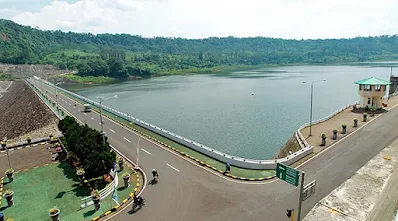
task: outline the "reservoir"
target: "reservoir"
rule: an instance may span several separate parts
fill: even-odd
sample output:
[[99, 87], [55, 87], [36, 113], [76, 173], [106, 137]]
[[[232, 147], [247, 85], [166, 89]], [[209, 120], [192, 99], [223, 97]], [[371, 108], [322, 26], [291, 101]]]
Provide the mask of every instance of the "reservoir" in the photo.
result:
[[354, 81], [374, 76], [389, 81], [390, 67], [388, 63], [370, 63], [353, 66], [348, 65], [334, 66], [294, 66], [276, 67], [234, 72], [229, 72], [207, 75], [166, 76], [99, 86], [88, 87], [73, 89], [76, 93], [96, 101], [98, 96], [110, 97], [118, 94], [118, 99], [111, 99], [104, 101], [104, 105], [112, 107], [130, 115], [223, 152], [237, 156], [254, 159], [270, 159], [285, 143], [302, 124], [309, 122], [310, 108], [311, 82], [325, 79], [325, 82], [318, 82], [314, 84], [313, 110], [313, 120], [323, 118], [344, 106], [358, 101], [357, 86]]

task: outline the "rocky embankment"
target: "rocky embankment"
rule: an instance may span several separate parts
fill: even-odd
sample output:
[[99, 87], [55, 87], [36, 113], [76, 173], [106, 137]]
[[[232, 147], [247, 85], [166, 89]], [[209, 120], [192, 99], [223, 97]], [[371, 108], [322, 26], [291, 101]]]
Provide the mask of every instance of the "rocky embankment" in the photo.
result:
[[274, 159], [277, 159], [285, 157], [289, 155], [289, 151], [291, 151], [293, 153], [301, 149], [300, 148], [298, 141], [295, 137], [296, 136], [292, 136], [280, 150], [275, 154]]
[[58, 120], [48, 107], [47, 107], [24, 81], [20, 80], [14, 82], [3, 95], [0, 99], [0, 139], [7, 137], [10, 143], [26, 140], [27, 135], [33, 138], [45, 137], [51, 134], [56, 135], [59, 133], [57, 126]]

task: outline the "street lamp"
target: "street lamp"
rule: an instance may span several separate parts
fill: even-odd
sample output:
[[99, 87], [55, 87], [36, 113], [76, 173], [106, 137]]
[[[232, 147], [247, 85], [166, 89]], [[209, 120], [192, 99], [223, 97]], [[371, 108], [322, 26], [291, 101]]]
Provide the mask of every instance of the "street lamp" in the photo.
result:
[[103, 139], [103, 143], [105, 146], [105, 138], [103, 126], [102, 110], [102, 102], [109, 99], [114, 98], [115, 98], [115, 99], [119, 97], [116, 95], [106, 98], [100, 97], [98, 97], [100, 105], [100, 120], [101, 128], [101, 132]]
[[[310, 131], [309, 136], [312, 136], [312, 114], [313, 110], [312, 112], [313, 108], [313, 89], [314, 83], [327, 81], [325, 79], [323, 80], [317, 80], [312, 82], [311, 85], [311, 96], [310, 111]], [[307, 82], [302, 82], [305, 83]]]

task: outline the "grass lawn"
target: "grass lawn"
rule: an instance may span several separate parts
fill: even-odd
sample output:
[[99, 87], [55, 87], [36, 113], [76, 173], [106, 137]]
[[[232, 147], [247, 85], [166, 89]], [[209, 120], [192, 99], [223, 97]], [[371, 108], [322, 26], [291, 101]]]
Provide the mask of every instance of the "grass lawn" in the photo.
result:
[[[225, 170], [225, 163], [219, 161], [198, 152], [178, 143], [146, 129], [130, 122], [106, 110], [103, 110], [103, 113], [110, 118], [115, 119], [121, 122], [125, 125], [129, 127], [133, 128], [146, 134], [183, 152], [187, 154], [216, 168], [223, 171]], [[231, 175], [239, 177], [250, 178], [264, 178], [275, 175], [275, 170], [257, 170], [247, 169], [231, 166]], [[84, 103], [84, 101], [70, 95], [62, 92], [62, 93], [70, 98], [79, 102]], [[92, 109], [99, 112], [99, 108], [95, 106], [91, 105]]]
[[[79, 209], [82, 203], [81, 199], [89, 195], [89, 190], [85, 187], [80, 187], [77, 177], [72, 167], [65, 163], [58, 163], [44, 166], [15, 174], [14, 182], [4, 185], [4, 190], [11, 189], [14, 191], [14, 206], [6, 209], [7, 202], [3, 197], [0, 211], [4, 212], [6, 216], [18, 221], [24, 221], [39, 220], [50, 221], [51, 219], [48, 214], [49, 209], [56, 206], [61, 210], [60, 217], [62, 221], [70, 221], [89, 220], [109, 210], [116, 205], [112, 200], [110, 195], [101, 202], [101, 210], [95, 211], [93, 205], [83, 209]], [[136, 175], [131, 175], [131, 186], [125, 189], [122, 177], [122, 173], [118, 173], [119, 181], [117, 191], [119, 203], [126, 199], [136, 186]], [[132, 170], [126, 166], [123, 172], [132, 172]], [[8, 182], [7, 177], [3, 181]]]

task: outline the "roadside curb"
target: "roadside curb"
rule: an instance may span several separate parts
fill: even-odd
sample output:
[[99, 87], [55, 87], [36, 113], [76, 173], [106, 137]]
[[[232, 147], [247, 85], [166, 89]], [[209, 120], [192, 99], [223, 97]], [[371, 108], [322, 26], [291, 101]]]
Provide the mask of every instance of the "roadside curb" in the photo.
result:
[[[145, 137], [156, 143], [168, 148], [170, 150], [182, 156], [188, 160], [196, 162], [198, 164], [203, 167], [206, 167], [226, 177], [228, 177], [236, 180], [245, 181], [264, 181], [272, 179], [276, 177], [276, 174], [271, 176], [258, 178], [250, 178], [240, 177], [229, 174], [225, 174], [224, 171], [218, 169], [183, 152], [165, 143], [160, 141], [155, 138], [148, 135], [124, 123], [113, 117], [110, 117], [106, 114], [102, 114], [106, 117], [131, 130], [139, 134], [140, 135]], [[71, 98], [70, 99], [75, 101], [82, 105], [84, 104], [80, 101], [80, 100], [65, 94], [65, 93], [61, 92], [60, 93], [64, 94], [64, 96]], [[130, 122], [130, 124], [134, 124], [134, 122]], [[97, 112], [99, 111], [97, 111], [93, 109], [93, 111]], [[103, 112], [107, 112], [106, 110]]]
[[126, 165], [134, 172], [131, 174], [135, 174], [136, 176], [137, 181], [136, 186], [132, 192], [131, 192], [127, 198], [123, 200], [120, 204], [105, 212], [99, 216], [98, 216], [94, 218], [90, 220], [92, 221], [96, 221], [100, 220], [100, 219], [110, 215], [115, 212], [116, 212], [125, 205], [127, 205], [129, 201], [133, 198], [134, 194], [138, 193], [139, 192], [138, 190], [140, 186], [140, 177], [138, 172], [129, 164]]

